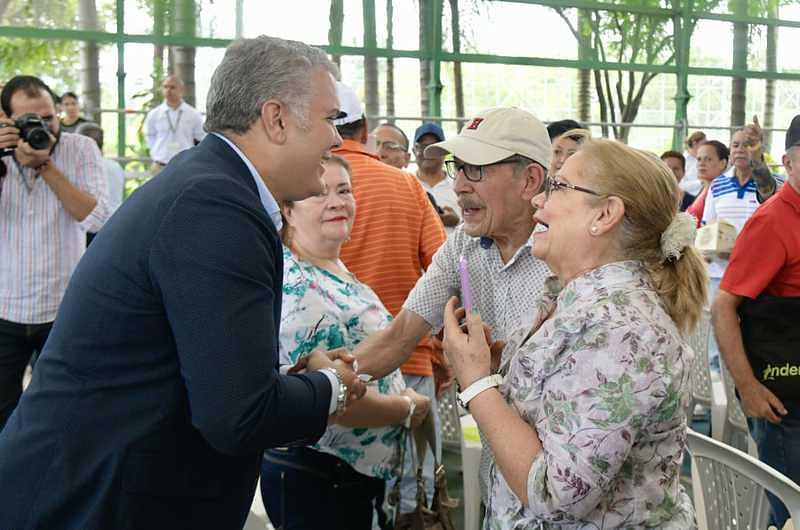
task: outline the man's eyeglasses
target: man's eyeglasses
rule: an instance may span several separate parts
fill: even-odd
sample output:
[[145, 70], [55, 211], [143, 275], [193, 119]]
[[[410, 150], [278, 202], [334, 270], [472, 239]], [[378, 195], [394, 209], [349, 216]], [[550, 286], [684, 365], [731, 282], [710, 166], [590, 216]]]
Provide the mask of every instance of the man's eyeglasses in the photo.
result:
[[518, 156], [514, 156], [493, 163], [480, 166], [468, 164], [456, 159], [446, 160], [444, 164], [446, 173], [450, 179], [455, 180], [461, 171], [469, 182], [481, 182], [485, 177], [484, 169], [493, 166], [503, 164], [526, 164], [530, 162], [526, 159]]
[[548, 200], [553, 192], [560, 189], [568, 189], [582, 192], [598, 196], [604, 196], [602, 194], [592, 190], [561, 181], [552, 176], [546, 176], [544, 186], [545, 200]]
[[407, 149], [402, 145], [398, 143], [389, 141], [380, 142], [379, 140], [376, 145], [378, 150], [399, 151], [406, 152]]

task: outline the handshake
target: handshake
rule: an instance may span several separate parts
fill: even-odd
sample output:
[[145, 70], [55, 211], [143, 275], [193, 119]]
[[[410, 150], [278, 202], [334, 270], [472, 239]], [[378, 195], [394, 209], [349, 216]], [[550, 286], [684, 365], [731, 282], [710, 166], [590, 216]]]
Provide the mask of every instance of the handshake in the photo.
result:
[[[363, 398], [367, 390], [367, 383], [374, 379], [370, 375], [358, 372], [358, 360], [344, 348], [327, 351], [316, 350], [298, 360], [298, 362], [288, 370], [288, 374], [293, 374], [330, 368], [336, 370], [340, 381], [347, 387], [347, 403]], [[416, 392], [410, 388], [406, 388], [401, 395], [408, 400], [409, 414], [407, 426], [414, 428], [422, 424], [430, 410], [431, 403], [429, 398]], [[342, 417], [340, 422], [347, 424], [351, 423], [354, 419], [346, 420]]]

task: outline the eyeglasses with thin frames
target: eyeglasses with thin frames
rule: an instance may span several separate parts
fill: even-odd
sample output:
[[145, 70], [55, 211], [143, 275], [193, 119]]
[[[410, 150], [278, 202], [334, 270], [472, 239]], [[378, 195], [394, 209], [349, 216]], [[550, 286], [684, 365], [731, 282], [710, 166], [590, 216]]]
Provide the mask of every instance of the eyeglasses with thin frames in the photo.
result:
[[559, 180], [555, 177], [548, 175], [545, 179], [544, 191], [545, 195], [545, 200], [548, 200], [553, 192], [560, 189], [568, 189], [590, 194], [597, 196], [604, 196], [602, 194], [590, 189], [575, 185]]

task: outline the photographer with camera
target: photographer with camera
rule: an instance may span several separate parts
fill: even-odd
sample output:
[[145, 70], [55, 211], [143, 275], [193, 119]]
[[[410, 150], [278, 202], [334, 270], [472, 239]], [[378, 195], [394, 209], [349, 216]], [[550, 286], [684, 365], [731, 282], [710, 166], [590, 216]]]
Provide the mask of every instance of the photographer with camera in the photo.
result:
[[17, 76], [7, 82], [0, 93], [0, 105], [6, 117], [0, 118], [0, 159], [7, 170], [0, 182], [0, 430], [21, 396], [24, 370], [33, 353], [41, 350], [48, 335], [71, 275], [85, 249], [87, 231], [98, 232], [109, 215], [105, 178], [99, 149], [90, 138], [70, 133], [61, 133], [52, 91], [44, 82], [34, 76]]

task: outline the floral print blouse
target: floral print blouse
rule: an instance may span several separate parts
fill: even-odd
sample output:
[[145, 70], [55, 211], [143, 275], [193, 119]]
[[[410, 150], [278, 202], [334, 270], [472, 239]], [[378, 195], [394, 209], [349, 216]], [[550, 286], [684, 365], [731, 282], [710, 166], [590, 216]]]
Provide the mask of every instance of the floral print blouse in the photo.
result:
[[[386, 326], [392, 318], [371, 288], [351, 277], [342, 278], [312, 264], [299, 260], [287, 249], [283, 249], [284, 270], [279, 352], [281, 364], [293, 365], [299, 359], [317, 349], [328, 350], [344, 347], [350, 350], [368, 335]], [[343, 459], [361, 473], [386, 480], [394, 476], [399, 462], [400, 440], [403, 433], [403, 425], [375, 428], [350, 428], [331, 424], [313, 448]], [[406, 387], [399, 369], [386, 376], [368, 384], [368, 391], [384, 394], [401, 394]]]
[[680, 530], [695, 528], [694, 509], [679, 480], [686, 439], [686, 419], [684, 409], [689, 396], [689, 372], [694, 352], [687, 346], [651, 284], [649, 275], [639, 261], [622, 261], [601, 266], [573, 280], [562, 289], [556, 278], [548, 279], [532, 332], [523, 329], [513, 335], [504, 351], [500, 371], [505, 377], [500, 389], [502, 395], [536, 431], [544, 447], [531, 466], [527, 482], [528, 507], [523, 506], [495, 466], [492, 470], [489, 503], [484, 524], [484, 530], [527, 529], [597, 529], [653, 527]]

